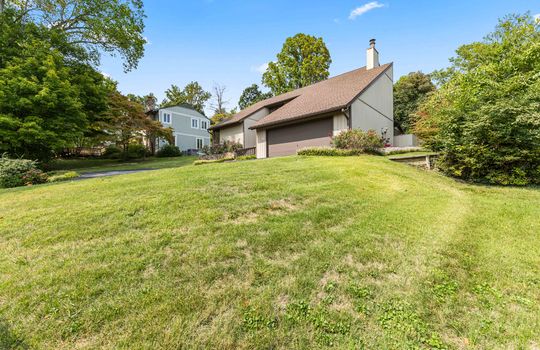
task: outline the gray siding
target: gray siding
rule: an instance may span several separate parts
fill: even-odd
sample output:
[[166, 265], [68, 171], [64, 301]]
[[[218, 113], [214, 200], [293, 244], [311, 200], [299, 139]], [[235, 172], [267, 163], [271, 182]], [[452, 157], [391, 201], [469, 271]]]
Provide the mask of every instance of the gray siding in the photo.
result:
[[[159, 120], [164, 126], [172, 127], [176, 145], [183, 151], [197, 148], [197, 139], [202, 139], [202, 145], [210, 145], [210, 135], [207, 129], [210, 125], [210, 120], [205, 116], [191, 109], [178, 106], [159, 109]], [[167, 124], [164, 118], [165, 114], [171, 114], [171, 122]], [[197, 127], [192, 127], [192, 120], [196, 120]], [[162, 141], [158, 144], [161, 146], [166, 143]], [[203, 127], [206, 122], [206, 129]]]

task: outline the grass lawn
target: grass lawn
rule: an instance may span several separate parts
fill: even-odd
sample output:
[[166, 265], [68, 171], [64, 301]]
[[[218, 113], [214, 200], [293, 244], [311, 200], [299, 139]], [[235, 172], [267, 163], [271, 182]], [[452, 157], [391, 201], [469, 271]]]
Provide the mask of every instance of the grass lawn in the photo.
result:
[[0, 348], [42, 349], [314, 349], [318, 348], [377, 349], [433, 348], [468, 349], [537, 349], [540, 341], [540, 189], [486, 187], [469, 185], [376, 156], [356, 157], [297, 157], [185, 167], [124, 176], [0, 191]]
[[183, 166], [194, 163], [192, 162], [198, 158], [193, 156], [184, 156], [180, 157], [164, 158], [151, 157], [144, 160], [138, 160], [126, 161], [110, 159], [62, 159], [53, 161], [49, 166], [50, 171], [65, 170], [72, 170], [81, 173], [108, 171], [147, 169], [156, 169], [171, 168]]

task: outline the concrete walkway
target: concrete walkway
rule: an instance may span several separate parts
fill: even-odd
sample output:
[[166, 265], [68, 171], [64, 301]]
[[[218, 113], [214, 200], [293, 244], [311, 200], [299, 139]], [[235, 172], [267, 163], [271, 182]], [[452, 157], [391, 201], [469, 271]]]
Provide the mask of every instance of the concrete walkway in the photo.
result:
[[139, 169], [135, 170], [124, 170], [110, 171], [94, 172], [82, 173], [77, 179], [79, 180], [95, 178], [105, 177], [130, 174], [155, 170], [157, 169]]

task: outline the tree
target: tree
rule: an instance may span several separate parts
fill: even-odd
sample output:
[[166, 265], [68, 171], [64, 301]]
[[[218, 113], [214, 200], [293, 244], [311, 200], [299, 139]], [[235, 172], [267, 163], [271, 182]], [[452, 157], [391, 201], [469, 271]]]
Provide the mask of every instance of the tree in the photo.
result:
[[435, 90], [435, 87], [431, 80], [430, 76], [420, 72], [412, 72], [407, 75], [400, 78], [394, 86], [394, 121], [396, 126], [404, 133], [409, 133], [414, 123], [414, 117], [419, 105], [426, 97], [429, 93]]
[[88, 65], [66, 58], [63, 52], [70, 52], [74, 48], [62, 34], [48, 28], [30, 23], [21, 23], [13, 19], [19, 15], [11, 10], [0, 13], [0, 45], [7, 50], [0, 50], [0, 83], [2, 87], [0, 94], [0, 152], [7, 152], [11, 155], [42, 160], [50, 158], [56, 151], [76, 145], [83, 138], [92, 132], [92, 126], [97, 124], [106, 108], [106, 101], [108, 86], [103, 76]]
[[211, 107], [214, 111], [215, 114], [225, 114], [226, 110], [225, 105], [229, 103], [229, 101], [225, 99], [224, 94], [226, 90], [226, 86], [223, 86], [219, 84], [215, 84], [213, 88], [214, 90], [214, 101], [211, 105]]
[[211, 125], [215, 125], [221, 122], [229, 119], [234, 116], [237, 112], [236, 108], [235, 108], [230, 111], [229, 112], [225, 111], [222, 113], [217, 113], [213, 115], [210, 119], [211, 121]]
[[238, 104], [240, 109], [242, 110], [258, 102], [269, 98], [273, 96], [271, 92], [264, 93], [260, 91], [258, 84], [253, 84], [242, 91]]
[[172, 128], [166, 128], [158, 121], [151, 120], [144, 112], [144, 106], [136, 96], [134, 99], [123, 95], [115, 89], [109, 96], [109, 107], [107, 112], [108, 122], [107, 130], [110, 134], [112, 139], [122, 146], [125, 156], [127, 156], [129, 144], [135, 139], [142, 137], [149, 139], [160, 137], [166, 139], [169, 143], [173, 143]]
[[277, 56], [277, 62], [270, 62], [267, 69], [262, 78], [264, 84], [271, 90], [274, 95], [278, 95], [290, 91], [327, 79], [329, 75], [329, 68], [332, 61], [328, 50], [322, 38], [317, 38], [313, 36], [300, 33], [292, 37], [287, 38], [280, 53]]
[[500, 21], [494, 32], [485, 37], [483, 41], [461, 46], [457, 51], [457, 56], [452, 59], [446, 83], [423, 103], [418, 114], [418, 121], [415, 128], [429, 146], [442, 152], [437, 164], [445, 173], [466, 180], [487, 182], [496, 184], [513, 185], [538, 184], [540, 179], [540, 24], [528, 14], [509, 16]]
[[144, 13], [142, 0], [110, 0], [106, 1], [98, 0], [2, 0], [0, 9], [3, 13], [4, 8], [12, 8], [17, 10], [18, 14], [17, 19], [22, 22], [32, 21], [64, 35], [70, 44], [85, 48], [88, 58], [97, 64], [99, 62], [100, 52], [107, 52], [113, 54], [120, 54], [124, 61], [124, 67], [126, 71], [137, 67], [138, 61], [142, 58], [146, 41], [143, 35], [144, 27]]
[[210, 93], [205, 91], [199, 84], [198, 82], [191, 82], [185, 86], [182, 91], [177, 85], [173, 85], [165, 92], [166, 98], [162, 103], [162, 107], [168, 107], [177, 105], [188, 104], [201, 113], [204, 114], [204, 110], [206, 102], [213, 96]]

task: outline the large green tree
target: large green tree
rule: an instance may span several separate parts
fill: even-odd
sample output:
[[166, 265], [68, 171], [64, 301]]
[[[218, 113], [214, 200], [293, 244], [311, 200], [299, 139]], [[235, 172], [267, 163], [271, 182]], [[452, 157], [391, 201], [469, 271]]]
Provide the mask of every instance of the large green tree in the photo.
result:
[[208, 92], [203, 89], [198, 82], [194, 81], [189, 83], [182, 89], [175, 85], [173, 85], [165, 91], [166, 98], [161, 105], [162, 107], [166, 107], [185, 104], [188, 104], [201, 113], [204, 114], [204, 110], [207, 102], [213, 96]]
[[417, 111], [420, 104], [426, 97], [429, 93], [435, 90], [435, 86], [432, 82], [430, 76], [420, 72], [412, 72], [407, 75], [401, 77], [394, 85], [394, 119], [395, 125], [402, 133], [409, 133], [414, 123], [415, 114]]
[[66, 37], [69, 44], [84, 48], [88, 58], [92, 59], [95, 64], [99, 61], [100, 52], [107, 52], [113, 54], [118, 54], [123, 58], [126, 71], [137, 67], [138, 61], [142, 58], [146, 41], [143, 35], [144, 27], [144, 13], [142, 0], [23, 0], [0, 0], [4, 5], [0, 9], [1, 13], [14, 8], [17, 12], [16, 19], [21, 22], [34, 22], [62, 34]]
[[55, 151], [78, 144], [82, 138], [92, 133], [92, 126], [98, 124], [102, 114], [106, 109], [106, 98], [109, 88], [103, 76], [90, 66], [84, 63], [65, 56], [64, 52], [76, 52], [77, 48], [70, 44], [63, 34], [53, 29], [31, 23], [22, 23], [16, 20], [20, 14], [10, 10], [0, 14], [0, 40], [5, 50], [0, 50], [0, 132], [0, 151], [7, 152], [12, 155], [38, 159], [46, 159], [53, 155]]
[[281, 51], [277, 56], [276, 62], [270, 62], [267, 69], [262, 78], [263, 84], [270, 88], [273, 94], [277, 95], [315, 83], [327, 79], [329, 75], [329, 68], [332, 61], [328, 50], [322, 38], [300, 33], [292, 37], [287, 38], [283, 46]]
[[253, 84], [242, 91], [239, 101], [238, 106], [242, 110], [258, 102], [266, 99], [272, 97], [272, 93], [270, 92], [263, 93], [259, 88], [258, 84]]
[[511, 15], [500, 21], [495, 31], [487, 36], [483, 41], [461, 46], [457, 51], [457, 56], [450, 60], [452, 64], [445, 77], [446, 82], [420, 108], [416, 130], [430, 147], [443, 152], [438, 164], [442, 170], [461, 179], [501, 184], [523, 185], [530, 183], [540, 183], [540, 23], [528, 15]]

